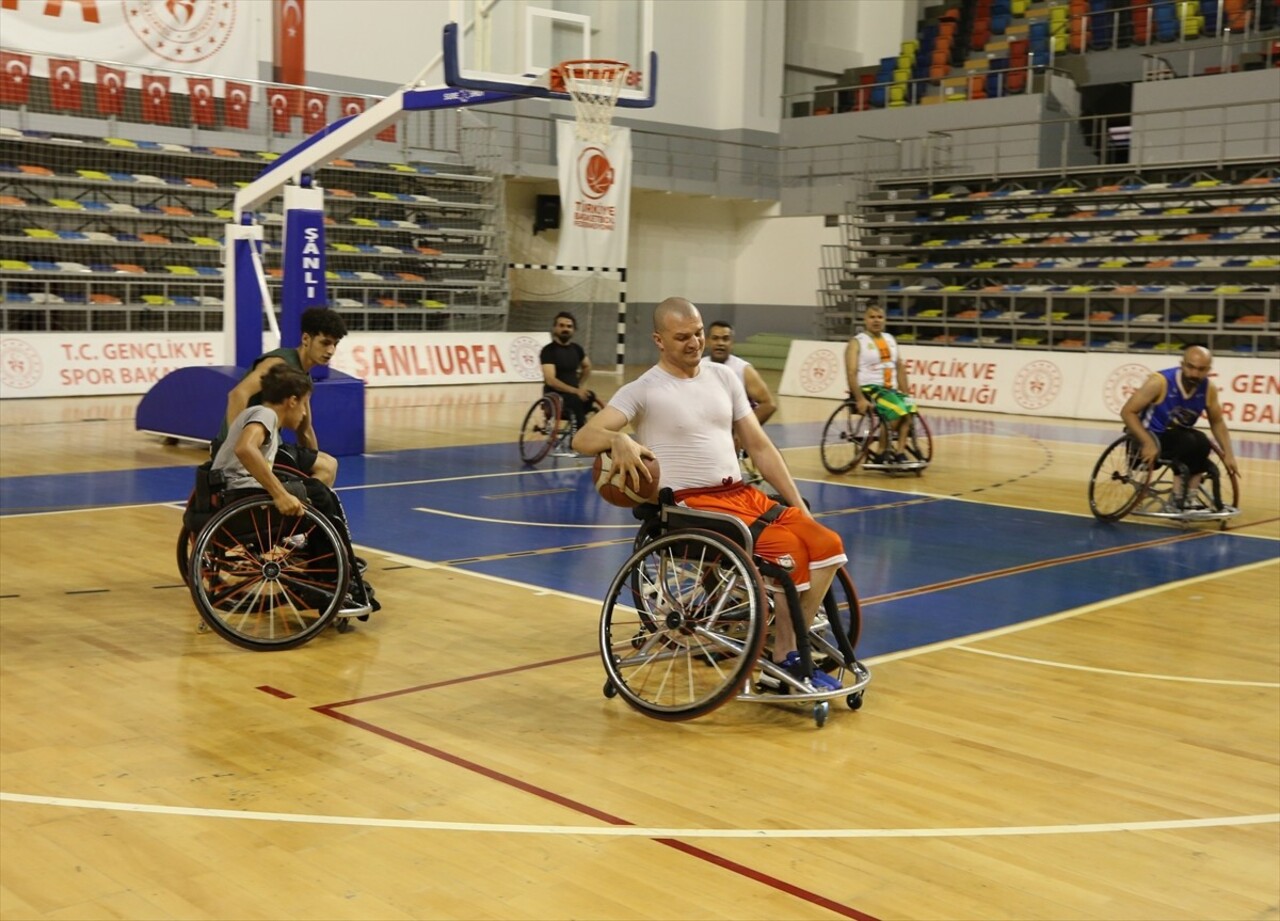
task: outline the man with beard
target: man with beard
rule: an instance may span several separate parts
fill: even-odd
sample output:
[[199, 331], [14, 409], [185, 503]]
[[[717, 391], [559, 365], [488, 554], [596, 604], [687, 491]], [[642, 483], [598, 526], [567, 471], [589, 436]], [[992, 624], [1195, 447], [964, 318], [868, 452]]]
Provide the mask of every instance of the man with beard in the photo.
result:
[[585, 422], [587, 412], [595, 404], [595, 395], [583, 385], [591, 372], [591, 364], [582, 346], [572, 340], [576, 331], [576, 319], [572, 313], [563, 310], [554, 317], [552, 329], [552, 341], [541, 350], [540, 357], [544, 379], [543, 393], [556, 393], [562, 401], [566, 417], [572, 420], [575, 430], [581, 429]]

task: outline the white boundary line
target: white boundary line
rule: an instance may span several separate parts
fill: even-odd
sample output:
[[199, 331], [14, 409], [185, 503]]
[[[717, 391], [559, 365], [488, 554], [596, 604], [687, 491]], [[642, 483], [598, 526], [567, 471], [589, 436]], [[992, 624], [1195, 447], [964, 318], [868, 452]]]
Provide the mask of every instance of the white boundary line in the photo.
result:
[[469, 823], [423, 820], [265, 812], [154, 805], [0, 792], [0, 801], [29, 805], [162, 815], [319, 825], [373, 827], [483, 833], [698, 839], [762, 839], [953, 838], [968, 838], [1002, 836], [1032, 836], [1172, 830], [1261, 825], [1280, 823], [1280, 813], [1191, 819], [1029, 826], [945, 828], [751, 829], [715, 828], [676, 828], [602, 825], [598, 826], [524, 825], [501, 823]]
[[582, 524], [518, 521], [484, 517], [451, 512], [425, 507], [415, 507], [412, 511], [472, 521], [517, 527], [538, 527], [562, 529], [570, 528], [587, 529], [626, 529], [635, 532], [639, 527], [639, 522], [632, 524]]
[[1137, 672], [1074, 664], [1008, 654], [962, 646], [957, 646], [959, 650], [970, 653], [1042, 666], [1122, 677], [1152, 680], [1194, 683], [1199, 684], [1280, 689], [1280, 682], [1271, 682], [1202, 678], [1187, 676]]

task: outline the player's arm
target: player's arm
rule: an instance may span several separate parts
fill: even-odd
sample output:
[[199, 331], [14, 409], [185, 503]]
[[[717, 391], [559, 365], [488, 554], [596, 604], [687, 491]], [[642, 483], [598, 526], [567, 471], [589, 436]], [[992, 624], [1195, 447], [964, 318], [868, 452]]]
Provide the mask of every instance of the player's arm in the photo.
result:
[[871, 411], [871, 405], [862, 392], [858, 382], [858, 374], [860, 350], [860, 342], [854, 337], [849, 340], [846, 350], [846, 369], [848, 390], [855, 403], [858, 412], [864, 415]]
[[588, 418], [586, 425], [576, 433], [572, 443], [573, 449], [579, 453], [587, 455], [595, 455], [606, 452], [611, 454], [615, 468], [623, 471], [627, 483], [634, 489], [639, 490], [642, 482], [651, 480], [651, 475], [641, 459], [645, 457], [654, 458], [653, 452], [636, 441], [623, 431], [629, 421], [623, 413], [611, 405], [606, 405], [602, 410]]
[[585, 384], [592, 370], [592, 366], [590, 360], [584, 355], [579, 367], [579, 373], [578, 377], [579, 381], [580, 394], [584, 399], [587, 391]]
[[319, 451], [318, 437], [315, 432], [312, 423], [312, 414], [310, 402], [311, 393], [304, 398], [304, 412], [300, 423], [294, 430], [298, 445], [312, 450]]
[[228, 426], [232, 424], [239, 415], [248, 407], [250, 399], [261, 391], [261, 381], [268, 370], [276, 365], [284, 363], [284, 359], [277, 357], [261, 360], [228, 394], [226, 419]]
[[1231, 444], [1230, 437], [1221, 408], [1217, 386], [1210, 381], [1208, 388], [1206, 407], [1206, 412], [1213, 435], [1223, 453], [1224, 462], [1229, 471], [1237, 477], [1241, 477]]
[[1147, 430], [1141, 421], [1140, 416], [1148, 407], [1164, 398], [1165, 380], [1162, 375], [1152, 374], [1141, 387], [1132, 394], [1121, 409], [1120, 414], [1127, 430], [1142, 446], [1142, 458], [1149, 463], [1153, 463], [1159, 455], [1159, 440]]
[[777, 406], [767, 386], [762, 377], [753, 365], [748, 364], [744, 370], [744, 381], [746, 392], [753, 405], [756, 418], [762, 425], [777, 411]]
[[747, 414], [733, 423], [734, 433], [749, 455], [760, 473], [786, 504], [796, 508], [806, 515], [810, 514], [781, 454], [765, 432], [754, 414]]
[[896, 361], [896, 377], [899, 392], [908, 396], [910, 395], [908, 379], [904, 360], [899, 356]]
[[277, 509], [283, 514], [295, 516], [303, 514], [304, 507], [302, 501], [287, 491], [261, 452], [260, 447], [267, 435], [266, 427], [255, 421], [244, 426], [235, 446], [235, 453], [241, 464], [270, 495]]

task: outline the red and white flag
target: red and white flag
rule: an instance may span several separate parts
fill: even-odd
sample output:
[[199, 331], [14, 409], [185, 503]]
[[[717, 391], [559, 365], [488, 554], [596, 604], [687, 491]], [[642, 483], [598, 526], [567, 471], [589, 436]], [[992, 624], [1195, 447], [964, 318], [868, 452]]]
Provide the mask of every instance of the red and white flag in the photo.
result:
[[304, 126], [305, 133], [312, 134], [324, 128], [328, 123], [327, 107], [329, 98], [328, 94], [308, 91], [305, 94], [305, 100], [303, 112]]
[[143, 75], [142, 80], [142, 115], [144, 121], [156, 124], [167, 124], [171, 123], [170, 80], [169, 76]]
[[96, 107], [99, 114], [106, 115], [121, 115], [124, 110], [126, 71], [96, 64], [96, 84], [95, 91]]
[[30, 55], [4, 51], [0, 51], [0, 103], [23, 105], [27, 104], [29, 98], [31, 61]]
[[51, 58], [48, 61], [48, 83], [51, 102], [54, 109], [79, 111], [81, 107], [80, 60]]
[[341, 117], [347, 117], [360, 114], [365, 110], [365, 100], [361, 97], [342, 96], [339, 100], [339, 106]]
[[273, 87], [268, 92], [268, 102], [270, 106], [272, 115], [272, 131], [279, 133], [288, 133], [291, 129], [291, 119], [297, 113], [301, 102], [301, 90], [278, 87]]
[[191, 116], [192, 123], [200, 126], [211, 127], [216, 124], [216, 109], [212, 78], [200, 78], [188, 77], [187, 81]]
[[227, 80], [225, 84], [224, 97], [224, 122], [226, 127], [245, 129], [249, 129], [249, 113], [251, 97], [251, 85]]

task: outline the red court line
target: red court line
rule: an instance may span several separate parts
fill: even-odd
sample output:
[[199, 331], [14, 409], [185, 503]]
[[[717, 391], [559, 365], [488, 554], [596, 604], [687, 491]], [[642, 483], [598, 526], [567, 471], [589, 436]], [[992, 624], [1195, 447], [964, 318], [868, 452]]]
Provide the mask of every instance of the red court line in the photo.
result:
[[[324, 705], [311, 708], [319, 713], [456, 766], [613, 826], [636, 827], [634, 823], [552, 791], [371, 723], [333, 710], [336, 705]], [[857, 921], [878, 921], [875, 917], [783, 880], [677, 839], [650, 838], [656, 843], [666, 846], [755, 882]]]

